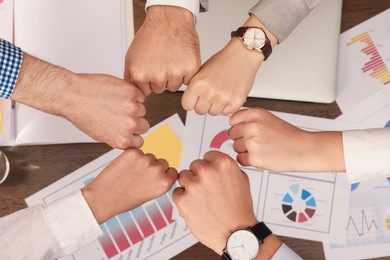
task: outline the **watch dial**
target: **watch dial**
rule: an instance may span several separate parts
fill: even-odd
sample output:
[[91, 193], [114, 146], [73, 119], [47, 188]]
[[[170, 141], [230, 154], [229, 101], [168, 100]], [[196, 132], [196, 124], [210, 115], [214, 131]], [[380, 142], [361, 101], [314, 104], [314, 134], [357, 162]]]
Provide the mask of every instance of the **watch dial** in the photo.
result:
[[256, 28], [250, 28], [248, 29], [247, 29], [243, 36], [244, 43], [251, 49], [256, 49], [258, 50], [264, 46], [266, 39], [266, 37], [264, 31], [260, 29]]
[[255, 235], [251, 232], [247, 230], [238, 230], [230, 235], [227, 242], [226, 250], [230, 257], [234, 260], [251, 260], [255, 258], [258, 254], [259, 250], [259, 244], [258, 240]]

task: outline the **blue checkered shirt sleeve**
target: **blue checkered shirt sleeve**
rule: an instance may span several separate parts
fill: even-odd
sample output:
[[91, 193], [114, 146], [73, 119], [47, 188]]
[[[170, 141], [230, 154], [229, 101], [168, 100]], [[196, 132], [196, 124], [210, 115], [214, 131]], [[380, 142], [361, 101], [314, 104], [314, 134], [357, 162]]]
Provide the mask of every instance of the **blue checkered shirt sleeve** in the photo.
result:
[[10, 98], [14, 90], [22, 62], [23, 54], [22, 50], [7, 41], [0, 39], [0, 97], [5, 98]]

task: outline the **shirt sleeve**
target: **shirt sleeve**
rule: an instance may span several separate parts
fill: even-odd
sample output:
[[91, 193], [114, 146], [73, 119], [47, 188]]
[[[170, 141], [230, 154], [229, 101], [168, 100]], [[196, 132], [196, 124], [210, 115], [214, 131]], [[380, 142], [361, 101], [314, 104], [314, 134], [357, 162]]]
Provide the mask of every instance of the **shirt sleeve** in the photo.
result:
[[352, 183], [370, 179], [390, 176], [390, 128], [381, 128], [379, 129], [355, 130], [343, 131], [343, 142], [344, 156], [346, 171], [349, 181]]
[[54, 259], [71, 253], [77, 250], [98, 238], [101, 233], [99, 226], [92, 213], [80, 190], [78, 190], [65, 197], [51, 203], [45, 207], [42, 205], [31, 207], [18, 211], [10, 215], [0, 218], [0, 259]]
[[[199, 0], [188, 0], [184, 1], [180, 0], [147, 0], [146, 2], [145, 9], [146, 13], [149, 6], [160, 5], [165, 5], [176, 6], [184, 8], [188, 10], [193, 14], [195, 21], [197, 21], [199, 15], [200, 9], [200, 4]], [[208, 4], [207, 0], [202, 0], [203, 4], [202, 4], [202, 8], [206, 8], [207, 9]], [[203, 6], [205, 3], [206, 5], [206, 6]]]
[[5, 98], [10, 98], [14, 90], [22, 62], [23, 54], [22, 50], [5, 40], [0, 39], [0, 97]]
[[303, 258], [302, 258], [298, 255], [291, 249], [286, 245], [283, 243], [282, 245], [274, 255], [272, 258], [272, 260], [283, 260], [287, 259], [292, 260], [303, 260]]
[[300, 22], [302, 20], [308, 15], [310, 11], [316, 7], [321, 0], [259, 0], [255, 6], [251, 8], [249, 12], [257, 17], [264, 25], [269, 30], [273, 33], [278, 40], [279, 43], [285, 40], [288, 36]]

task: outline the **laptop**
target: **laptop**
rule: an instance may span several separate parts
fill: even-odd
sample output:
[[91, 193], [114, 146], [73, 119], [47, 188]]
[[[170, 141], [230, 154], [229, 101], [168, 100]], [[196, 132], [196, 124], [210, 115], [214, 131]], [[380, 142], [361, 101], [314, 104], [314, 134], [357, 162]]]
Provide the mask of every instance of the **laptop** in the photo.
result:
[[[335, 100], [336, 88], [336, 80], [338, 56], [338, 46], [340, 31], [342, 0], [323, 0], [295, 29], [285, 41], [275, 47], [269, 59], [260, 66], [253, 88], [248, 96], [253, 97], [324, 103], [330, 103]], [[256, 4], [258, 0], [210, 0], [209, 9], [206, 13], [201, 13], [197, 24], [197, 28], [201, 45], [202, 63], [224, 47], [230, 38], [230, 32], [243, 25], [247, 18], [249, 9]]]

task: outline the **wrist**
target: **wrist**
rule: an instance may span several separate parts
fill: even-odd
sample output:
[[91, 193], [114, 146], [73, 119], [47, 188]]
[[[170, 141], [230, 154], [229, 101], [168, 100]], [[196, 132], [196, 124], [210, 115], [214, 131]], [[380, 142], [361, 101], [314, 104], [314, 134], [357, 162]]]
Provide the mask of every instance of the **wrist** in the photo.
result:
[[101, 224], [108, 220], [111, 217], [115, 215], [114, 213], [110, 214], [110, 202], [107, 203], [105, 196], [100, 196], [98, 192], [96, 192], [94, 188], [89, 185], [87, 185], [81, 189], [81, 191], [88, 205], [91, 210], [93, 215], [98, 223], [99, 224]]
[[306, 132], [307, 137], [303, 137], [301, 140], [308, 140], [303, 142], [304, 151], [301, 153], [306, 155], [304, 159], [303, 159], [306, 163], [307, 167], [306, 171], [321, 171], [325, 172], [330, 171], [335, 171], [344, 172], [345, 168], [342, 138], [342, 133], [337, 131], [324, 131], [320, 132]]
[[264, 239], [262, 244], [260, 245], [260, 249], [259, 253], [255, 259], [271, 259], [279, 249], [282, 245], [282, 243], [275, 235], [271, 234], [271, 235]]
[[184, 8], [176, 6], [155, 5], [148, 7], [148, 10], [146, 18], [146, 22], [151, 23], [158, 26], [164, 26], [168, 28], [177, 26], [180, 27], [184, 24], [195, 25], [193, 15], [190, 11]]
[[272, 48], [276, 45], [277, 45], [278, 41], [277, 39], [271, 31], [269, 31], [267, 27], [265, 27], [255, 15], [250, 15], [250, 16], [243, 26], [254, 27], [258, 27], [262, 29], [266, 34], [270, 41]]

